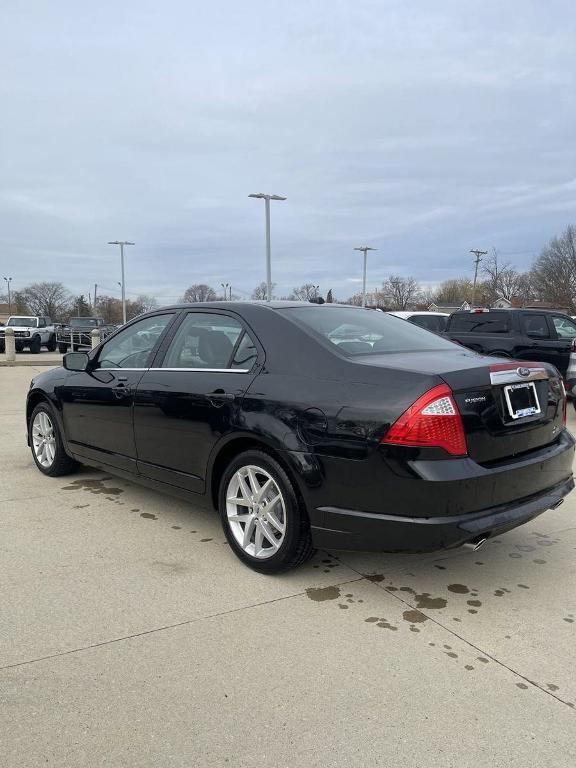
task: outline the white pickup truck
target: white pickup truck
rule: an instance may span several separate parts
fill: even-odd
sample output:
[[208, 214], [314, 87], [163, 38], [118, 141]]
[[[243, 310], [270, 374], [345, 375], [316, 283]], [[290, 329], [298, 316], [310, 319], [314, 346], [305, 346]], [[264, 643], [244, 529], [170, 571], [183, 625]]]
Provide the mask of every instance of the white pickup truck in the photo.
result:
[[[50, 351], [55, 351], [57, 347], [56, 336], [56, 329], [49, 318], [44, 316], [10, 316], [5, 327], [11, 327], [14, 331], [16, 351], [21, 351], [27, 348], [32, 353], [39, 353], [42, 347], [46, 347]], [[5, 348], [5, 328], [0, 328], [0, 352], [4, 352]]]

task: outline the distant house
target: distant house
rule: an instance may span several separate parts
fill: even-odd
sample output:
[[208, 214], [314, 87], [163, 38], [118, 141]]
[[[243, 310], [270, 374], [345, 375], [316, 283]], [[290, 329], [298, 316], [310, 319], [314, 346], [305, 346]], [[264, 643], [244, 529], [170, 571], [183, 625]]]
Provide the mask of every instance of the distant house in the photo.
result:
[[471, 309], [471, 305], [466, 301], [465, 301], [460, 304], [449, 304], [432, 302], [428, 307], [428, 311], [435, 312], [444, 312], [448, 314], [458, 311], [468, 311]]
[[524, 302], [516, 298], [508, 299], [501, 297], [495, 301], [492, 306], [493, 309], [517, 309], [521, 308], [528, 309], [541, 309], [552, 310], [566, 314], [570, 314], [569, 309], [550, 302], [546, 302], [538, 300], [531, 300]]
[[9, 306], [7, 303], [0, 303], [0, 322], [5, 324], [7, 321], [10, 315]]

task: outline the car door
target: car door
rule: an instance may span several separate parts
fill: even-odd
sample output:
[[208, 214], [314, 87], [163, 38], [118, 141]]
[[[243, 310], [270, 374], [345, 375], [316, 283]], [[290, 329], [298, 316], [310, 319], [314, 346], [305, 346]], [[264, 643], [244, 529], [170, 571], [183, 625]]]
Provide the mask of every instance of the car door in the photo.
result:
[[221, 310], [193, 310], [185, 313], [157, 356], [152, 367], [144, 374], [137, 387], [134, 409], [134, 425], [139, 472], [147, 477], [198, 493], [204, 493], [207, 466], [210, 454], [216, 443], [240, 425], [240, 410], [242, 397], [257, 373], [257, 364], [263, 353], [253, 334], [237, 315]]
[[542, 312], [523, 312], [519, 314], [520, 331], [515, 348], [515, 357], [525, 360], [550, 363], [556, 366], [559, 362], [558, 343], [553, 324], [547, 314]]
[[136, 455], [133, 425], [133, 405], [136, 386], [152, 360], [166, 329], [175, 316], [174, 312], [155, 315], [134, 322], [101, 346], [91, 360], [87, 371], [69, 373], [57, 392], [62, 403], [64, 430], [71, 449], [76, 454], [128, 471], [136, 472]]
[[556, 356], [556, 360], [554, 364], [565, 377], [566, 375], [572, 349], [572, 345], [576, 336], [576, 323], [570, 318], [564, 315], [549, 315], [549, 320], [552, 324], [554, 332], [556, 336], [556, 344], [555, 348]]

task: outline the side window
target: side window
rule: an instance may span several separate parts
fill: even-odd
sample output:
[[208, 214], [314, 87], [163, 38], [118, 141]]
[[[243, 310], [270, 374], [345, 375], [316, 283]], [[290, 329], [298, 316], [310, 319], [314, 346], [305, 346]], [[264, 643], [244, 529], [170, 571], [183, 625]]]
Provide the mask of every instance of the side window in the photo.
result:
[[456, 332], [466, 332], [483, 334], [494, 333], [507, 333], [510, 329], [509, 316], [507, 312], [480, 312], [464, 313], [465, 312], [452, 314], [448, 330]]
[[41, 328], [46, 327], [46, 323], [45, 318], [41, 317], [38, 321], [38, 327]]
[[433, 332], [440, 332], [444, 330], [446, 323], [446, 318], [438, 315], [416, 315], [408, 319], [410, 322]]
[[146, 318], [137, 322], [123, 330], [103, 345], [98, 356], [97, 368], [146, 368], [150, 365], [153, 351], [166, 327], [174, 315], [170, 313]]
[[522, 326], [526, 335], [533, 338], [548, 339], [550, 336], [546, 315], [532, 315], [522, 316]]
[[239, 369], [244, 369], [248, 370], [252, 368], [257, 358], [257, 349], [253, 340], [247, 332], [244, 332], [235, 352], [231, 365], [232, 368]]
[[552, 318], [557, 335], [559, 339], [571, 339], [576, 337], [576, 325], [569, 317], [563, 317], [555, 316]]
[[237, 341], [243, 332], [243, 328], [240, 322], [229, 316], [221, 314], [200, 312], [190, 312], [186, 316], [174, 337], [162, 364], [163, 368], [220, 369], [226, 369], [230, 367], [232, 354]]

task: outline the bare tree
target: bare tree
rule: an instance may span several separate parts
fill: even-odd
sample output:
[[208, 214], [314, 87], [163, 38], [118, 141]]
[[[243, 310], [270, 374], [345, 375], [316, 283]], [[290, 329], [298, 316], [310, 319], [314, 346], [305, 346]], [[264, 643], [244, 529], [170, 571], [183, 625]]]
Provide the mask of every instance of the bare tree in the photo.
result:
[[17, 306], [19, 302], [25, 305], [30, 312], [35, 315], [47, 315], [53, 320], [57, 321], [69, 313], [73, 301], [72, 296], [62, 283], [58, 282], [43, 282], [31, 284], [18, 293], [17, 302]]
[[[256, 286], [252, 292], [251, 298], [255, 300], [267, 300], [267, 284], [264, 280]], [[274, 291], [277, 283], [272, 283], [272, 299], [274, 296]]]
[[460, 304], [465, 301], [472, 301], [472, 292], [473, 286], [472, 281], [468, 278], [457, 278], [444, 281], [440, 286], [435, 295], [434, 302], [439, 303], [446, 304], [455, 306]]
[[214, 301], [217, 297], [215, 290], [211, 287], [205, 284], [193, 284], [185, 292], [181, 300], [186, 303]]
[[136, 298], [133, 303], [140, 308], [140, 314], [158, 309], [160, 305], [158, 301], [155, 297], [149, 295], [143, 294], [139, 294]]
[[535, 263], [532, 270], [532, 284], [541, 299], [569, 309], [571, 314], [576, 314], [576, 226], [568, 226], [561, 236], [553, 238], [540, 254]]
[[498, 251], [494, 248], [491, 254], [483, 264], [482, 271], [485, 276], [484, 287], [484, 291], [485, 301], [491, 305], [499, 298], [503, 298], [510, 300], [516, 296], [518, 292], [520, 275], [509, 262], [500, 263]]
[[291, 300], [308, 301], [313, 298], [317, 298], [318, 294], [318, 287], [312, 283], [307, 283], [297, 287], [295, 287], [289, 297]]
[[399, 310], [405, 310], [408, 306], [416, 301], [420, 291], [420, 287], [417, 281], [412, 277], [405, 277], [391, 275], [382, 285], [382, 292], [386, 298], [386, 302], [390, 304], [392, 309]]
[[326, 303], [334, 303], [334, 301], [332, 289], [329, 289], [326, 298]]

